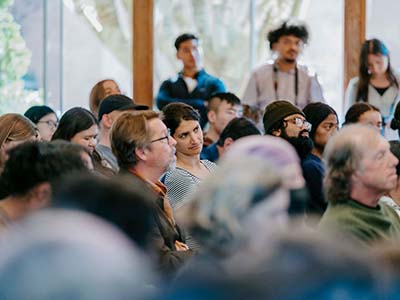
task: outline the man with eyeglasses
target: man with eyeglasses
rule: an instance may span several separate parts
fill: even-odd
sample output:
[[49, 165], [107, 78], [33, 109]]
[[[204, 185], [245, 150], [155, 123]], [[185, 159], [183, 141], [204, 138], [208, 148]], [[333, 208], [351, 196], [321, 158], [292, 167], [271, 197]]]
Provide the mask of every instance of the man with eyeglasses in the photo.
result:
[[309, 102], [324, 101], [322, 89], [315, 73], [311, 72], [306, 66], [297, 64], [298, 57], [302, 50], [304, 45], [308, 43], [309, 34], [305, 24], [292, 21], [285, 21], [277, 28], [268, 33], [268, 38], [270, 49], [277, 55], [276, 59], [267, 62], [253, 71], [251, 75], [242, 99], [242, 103], [262, 110], [271, 102], [281, 99], [285, 99], [302, 109]]
[[[289, 142], [295, 149], [302, 163], [314, 146], [309, 134], [312, 127], [310, 123], [306, 121], [304, 113], [297, 107], [290, 102], [285, 100], [279, 100], [271, 103], [266, 107], [263, 119], [264, 130], [266, 135], [271, 135], [282, 138]], [[298, 211], [303, 212], [308, 208], [310, 199], [308, 195], [305, 195], [302, 190], [299, 194], [302, 198], [298, 200], [291, 200], [295, 206], [299, 206]]]
[[168, 170], [175, 167], [176, 160], [175, 153], [175, 148], [176, 142], [164, 124], [159, 117], [159, 114], [153, 111], [144, 111], [133, 114], [128, 112], [124, 113], [115, 121], [111, 130], [111, 144], [112, 150], [118, 161], [120, 173], [129, 174], [141, 180], [149, 189], [157, 195], [157, 200], [155, 204], [157, 212], [155, 216], [155, 224], [152, 239], [152, 244], [156, 253], [158, 254], [157, 264], [162, 272], [168, 275], [178, 270], [183, 264], [193, 253], [186, 244], [186, 240], [179, 226], [176, 224], [172, 208], [166, 194], [166, 187], [160, 182], [159, 178]]

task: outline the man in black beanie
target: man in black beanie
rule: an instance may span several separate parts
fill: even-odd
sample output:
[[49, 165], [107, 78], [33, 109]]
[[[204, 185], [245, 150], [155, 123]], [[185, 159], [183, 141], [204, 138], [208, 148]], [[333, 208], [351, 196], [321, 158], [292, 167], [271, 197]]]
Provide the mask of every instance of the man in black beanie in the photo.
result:
[[[266, 107], [263, 118], [263, 122], [265, 134], [283, 138], [291, 144], [295, 149], [302, 162], [313, 148], [313, 143], [309, 135], [312, 126], [306, 119], [304, 113], [297, 107], [290, 102], [285, 100], [279, 100], [271, 103]], [[296, 190], [291, 190], [289, 211], [293, 214], [298, 214], [302, 215], [307, 212], [310, 200], [309, 193], [307, 188]]]
[[303, 110], [307, 120], [312, 124], [312, 128], [310, 132], [310, 137], [313, 141], [314, 147], [302, 162], [303, 174], [307, 184], [310, 194], [310, 202], [308, 203], [307, 212], [312, 214], [322, 216], [327, 207], [327, 203], [325, 200], [323, 188], [323, 180], [325, 172], [325, 166], [322, 158], [325, 146], [331, 136], [337, 132], [338, 128], [338, 119], [336, 111], [328, 105], [320, 102], [308, 104]]
[[279, 100], [271, 103], [266, 107], [263, 118], [263, 122], [265, 133], [266, 134], [272, 135], [283, 138], [293, 145], [302, 161], [313, 148], [313, 143], [309, 136], [309, 132], [311, 131], [311, 124], [306, 119], [304, 113], [290, 102], [285, 100]]

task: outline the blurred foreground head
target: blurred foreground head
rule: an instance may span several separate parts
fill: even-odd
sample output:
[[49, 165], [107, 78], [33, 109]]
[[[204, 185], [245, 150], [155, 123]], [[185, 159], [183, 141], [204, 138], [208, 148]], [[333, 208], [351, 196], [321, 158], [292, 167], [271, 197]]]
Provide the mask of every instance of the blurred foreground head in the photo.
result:
[[86, 300], [102, 300], [117, 299], [121, 300], [146, 299], [146, 284], [152, 279], [145, 260], [139, 252], [122, 234], [113, 227], [94, 217], [84, 213], [59, 210], [47, 210], [32, 216], [9, 231], [1, 238], [0, 271], [0, 299], [61, 300], [81, 299]]

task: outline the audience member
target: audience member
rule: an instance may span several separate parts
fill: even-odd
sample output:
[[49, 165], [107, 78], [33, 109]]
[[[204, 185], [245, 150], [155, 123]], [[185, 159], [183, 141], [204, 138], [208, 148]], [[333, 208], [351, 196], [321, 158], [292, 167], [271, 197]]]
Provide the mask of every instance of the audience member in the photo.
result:
[[52, 202], [54, 207], [60, 208], [80, 210], [93, 214], [108, 221], [116, 226], [130, 238], [142, 249], [149, 252], [152, 250], [147, 248], [150, 241], [153, 226], [156, 200], [153, 194], [144, 189], [141, 181], [119, 176], [110, 179], [93, 175], [94, 174], [87, 174], [78, 178], [70, 176], [64, 180], [63, 186], [59, 189]]
[[181, 230], [175, 221], [172, 208], [166, 195], [166, 187], [159, 180], [163, 173], [169, 169], [174, 167], [176, 161], [175, 152], [176, 141], [171, 137], [169, 132], [157, 113], [152, 111], [144, 111], [137, 114], [126, 113], [122, 114], [114, 123], [111, 132], [111, 144], [113, 153], [117, 158], [121, 173], [127, 174], [131, 178], [140, 179], [152, 191], [157, 195], [155, 221], [157, 226], [154, 229], [152, 240], [152, 245], [159, 255], [158, 266], [167, 276], [177, 270], [187, 260], [191, 257], [193, 253], [185, 243], [185, 238]]
[[26, 143], [17, 146], [10, 151], [10, 156], [1, 175], [1, 187], [5, 189], [4, 193], [8, 196], [0, 202], [0, 223], [3, 228], [8, 227], [11, 223], [24, 217], [31, 212], [44, 207], [48, 205], [51, 201], [52, 193], [60, 183], [64, 175], [72, 173], [76, 175], [87, 170], [81, 157], [80, 148], [63, 147], [58, 144], [43, 142], [33, 142], [31, 143]]
[[210, 98], [213, 93], [225, 92], [225, 87], [222, 81], [217, 78], [210, 75], [201, 67], [201, 59], [199, 51], [199, 39], [195, 35], [188, 33], [184, 33], [176, 38], [175, 45], [177, 52], [176, 56], [183, 63], [183, 69], [176, 77], [168, 79], [161, 84], [159, 92], [156, 98], [157, 106], [161, 111], [167, 104], [174, 102], [182, 102], [190, 105], [199, 111], [201, 118], [201, 126], [204, 127], [207, 122], [207, 110], [205, 102]]
[[334, 136], [328, 142], [325, 148], [324, 155], [327, 166], [325, 180], [326, 196], [329, 203], [319, 225], [321, 231], [337, 233], [336, 239], [344, 236], [349, 237], [365, 245], [380, 241], [395, 241], [400, 239], [400, 218], [392, 208], [379, 202], [380, 197], [396, 187], [398, 180], [396, 172], [396, 167], [399, 161], [390, 151], [389, 143], [375, 130], [367, 125], [353, 124], [344, 127]]
[[[37, 129], [33, 123], [27, 118], [19, 114], [9, 113], [0, 116], [0, 175], [3, 170], [5, 163], [8, 159], [9, 151], [16, 146], [24, 142], [36, 140], [38, 137], [38, 133]], [[4, 195], [0, 195], [0, 197]]]
[[56, 130], [58, 125], [58, 118], [54, 110], [47, 106], [43, 105], [41, 106], [33, 106], [28, 109], [24, 114], [24, 116], [31, 120], [36, 126], [40, 134], [41, 140], [46, 141], [51, 141], [52, 136]]
[[57, 140], [59, 139], [68, 141], [72, 143], [80, 145], [87, 149], [92, 159], [95, 171], [106, 176], [111, 177], [115, 174], [108, 162], [97, 153], [96, 149], [98, 134], [98, 122], [95, 116], [89, 111], [80, 107], [75, 107], [65, 112], [61, 118], [57, 129], [52, 138], [52, 140]]
[[[202, 252], [225, 260], [233, 255], [243, 246], [242, 252], [255, 254], [265, 250], [264, 246], [272, 242], [272, 238], [282, 230], [288, 224], [289, 192], [284, 186], [282, 177], [267, 160], [257, 156], [231, 156], [223, 159], [219, 168], [210, 177], [205, 180], [192, 200], [176, 215], [202, 247]], [[251, 258], [247, 257], [246, 263], [250, 263]], [[262, 232], [254, 233], [262, 228]], [[239, 260], [238, 264], [246, 262]]]
[[163, 180], [167, 188], [167, 195], [170, 200], [172, 206], [175, 211], [179, 210], [190, 198], [197, 188], [200, 183], [216, 168], [215, 164], [207, 160], [201, 160], [200, 156], [203, 146], [203, 135], [200, 123], [200, 116], [197, 111], [187, 104], [181, 103], [172, 103], [164, 107], [163, 112], [163, 121], [170, 132], [171, 136], [176, 140], [176, 168], [167, 171]]
[[393, 139], [398, 139], [400, 136], [400, 101], [396, 106], [394, 114], [392, 121], [391, 119], [390, 127], [392, 130], [397, 131], [397, 135], [395, 135], [394, 134]]
[[[382, 41], [375, 39], [365, 40], [361, 47], [359, 71], [358, 77], [352, 78], [349, 82], [346, 92], [345, 103], [345, 112], [355, 103], [360, 102], [366, 102], [378, 108], [383, 116], [383, 123], [389, 125], [396, 106], [400, 99], [399, 86], [399, 78], [391, 66], [390, 61], [389, 51]], [[384, 129], [390, 129], [388, 127]]]
[[232, 119], [223, 130], [219, 137], [218, 141], [207, 147], [203, 149], [200, 155], [201, 159], [206, 159], [210, 161], [215, 162], [227, 152], [236, 140], [243, 137], [251, 135], [261, 135], [261, 133], [258, 129], [256, 125], [250, 120], [244, 117]]
[[126, 237], [114, 227], [93, 216], [80, 212], [76, 212], [50, 209], [33, 215], [8, 231], [0, 241], [1, 252], [0, 257], [0, 299], [63, 300], [79, 299], [84, 300], [102, 300], [117, 299], [122, 300], [149, 299], [155, 291], [148, 285], [156, 282], [146, 258]]
[[327, 203], [324, 196], [323, 184], [323, 180], [325, 172], [325, 166], [323, 160], [323, 154], [327, 141], [338, 131], [338, 117], [334, 109], [328, 105], [320, 102], [308, 104], [303, 110], [306, 118], [312, 125], [310, 133], [310, 137], [313, 141], [314, 147], [302, 162], [303, 175], [304, 175], [310, 195], [310, 202], [308, 203], [307, 212], [310, 214], [314, 214], [322, 216], [327, 206]]
[[289, 215], [294, 216], [304, 212], [304, 208], [308, 201], [308, 195], [298, 155], [297, 155], [295, 150], [288, 142], [283, 139], [270, 136], [249, 136], [241, 139], [234, 143], [233, 147], [228, 151], [224, 157], [233, 161], [242, 157], [258, 157], [268, 161], [274, 169], [277, 176], [282, 176], [284, 188], [289, 190], [290, 194], [290, 198]]
[[124, 111], [147, 110], [149, 106], [142, 105], [138, 105], [134, 104], [132, 99], [126, 96], [117, 94], [115, 95], [111, 95], [107, 97], [101, 102], [98, 115], [99, 125], [99, 141], [96, 146], [96, 150], [100, 157], [102, 161], [106, 161], [108, 163], [105, 167], [110, 167], [116, 174], [118, 171], [118, 165], [117, 160], [113, 154], [111, 149], [110, 134], [111, 127], [113, 123]]
[[[267, 246], [265, 251], [259, 259], [259, 263], [250, 269], [243, 270], [240, 266], [232, 265], [233, 271], [229, 272], [209, 272], [215, 262], [208, 260], [202, 264], [198, 264], [176, 281], [162, 298], [167, 300], [200, 299], [237, 299], [296, 299], [301, 300], [312, 299], [341, 300], [364, 299], [385, 299], [389, 295], [396, 295], [396, 293], [390, 294], [389, 286], [391, 277], [387, 269], [380, 266], [365, 252], [346, 244], [339, 244], [322, 236], [307, 231], [289, 227], [290, 232], [281, 234], [275, 243]], [[252, 254], [248, 258], [257, 256]]]
[[[400, 164], [397, 164], [396, 171], [396, 172], [398, 176], [398, 182], [396, 186], [396, 187], [380, 198], [380, 202], [382, 202], [390, 206], [400, 215]], [[400, 141], [389, 141], [390, 147], [390, 149], [394, 156], [400, 161]]]
[[122, 94], [118, 85], [114, 80], [110, 79], [106, 79], [98, 82], [94, 85], [90, 93], [89, 102], [90, 111], [97, 117], [98, 115], [98, 111], [101, 103], [108, 95]]
[[343, 125], [358, 123], [372, 126], [379, 131], [383, 130], [382, 129], [382, 117], [379, 109], [372, 105], [365, 102], [359, 102], [352, 105], [346, 113], [345, 117], [345, 121]]
[[322, 89], [316, 75], [305, 66], [299, 65], [297, 62], [298, 56], [301, 52], [304, 45], [308, 43], [309, 34], [305, 24], [294, 21], [285, 21], [277, 28], [269, 32], [267, 37], [269, 42], [270, 49], [278, 55], [274, 61], [270, 61], [253, 71], [242, 99], [242, 103], [257, 107], [263, 109], [271, 102], [281, 99], [285, 99], [302, 109], [307, 103], [318, 101], [324, 101]]
[[216, 142], [218, 139], [221, 133], [226, 126], [233, 118], [237, 117], [241, 117], [242, 113], [242, 109], [240, 99], [235, 95], [231, 93], [218, 93], [211, 96], [207, 103], [208, 112], [207, 115], [209, 124], [209, 128], [204, 134], [204, 142], [203, 146], [206, 147]]
[[304, 113], [298, 108], [286, 100], [279, 100], [271, 103], [266, 107], [263, 119], [265, 134], [280, 137], [286, 140], [294, 146], [301, 160], [304, 160], [306, 156], [310, 153], [314, 146], [309, 134], [311, 130], [312, 126], [305, 118]]

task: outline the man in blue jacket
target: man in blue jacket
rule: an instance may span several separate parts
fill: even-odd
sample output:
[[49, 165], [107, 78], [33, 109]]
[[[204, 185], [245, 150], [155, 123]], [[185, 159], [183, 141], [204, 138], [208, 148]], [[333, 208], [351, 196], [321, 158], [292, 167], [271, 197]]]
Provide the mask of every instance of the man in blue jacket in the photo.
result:
[[176, 57], [183, 62], [183, 70], [174, 78], [170, 78], [162, 83], [156, 99], [157, 106], [160, 110], [169, 103], [176, 102], [182, 102], [190, 105], [199, 111], [201, 118], [201, 124], [202, 128], [207, 122], [207, 108], [205, 104], [206, 100], [214, 93], [226, 91], [224, 84], [221, 80], [208, 74], [201, 66], [200, 61], [200, 55], [198, 47], [198, 39], [194, 34], [184, 33], [177, 38], [175, 42], [175, 47], [177, 51]]

